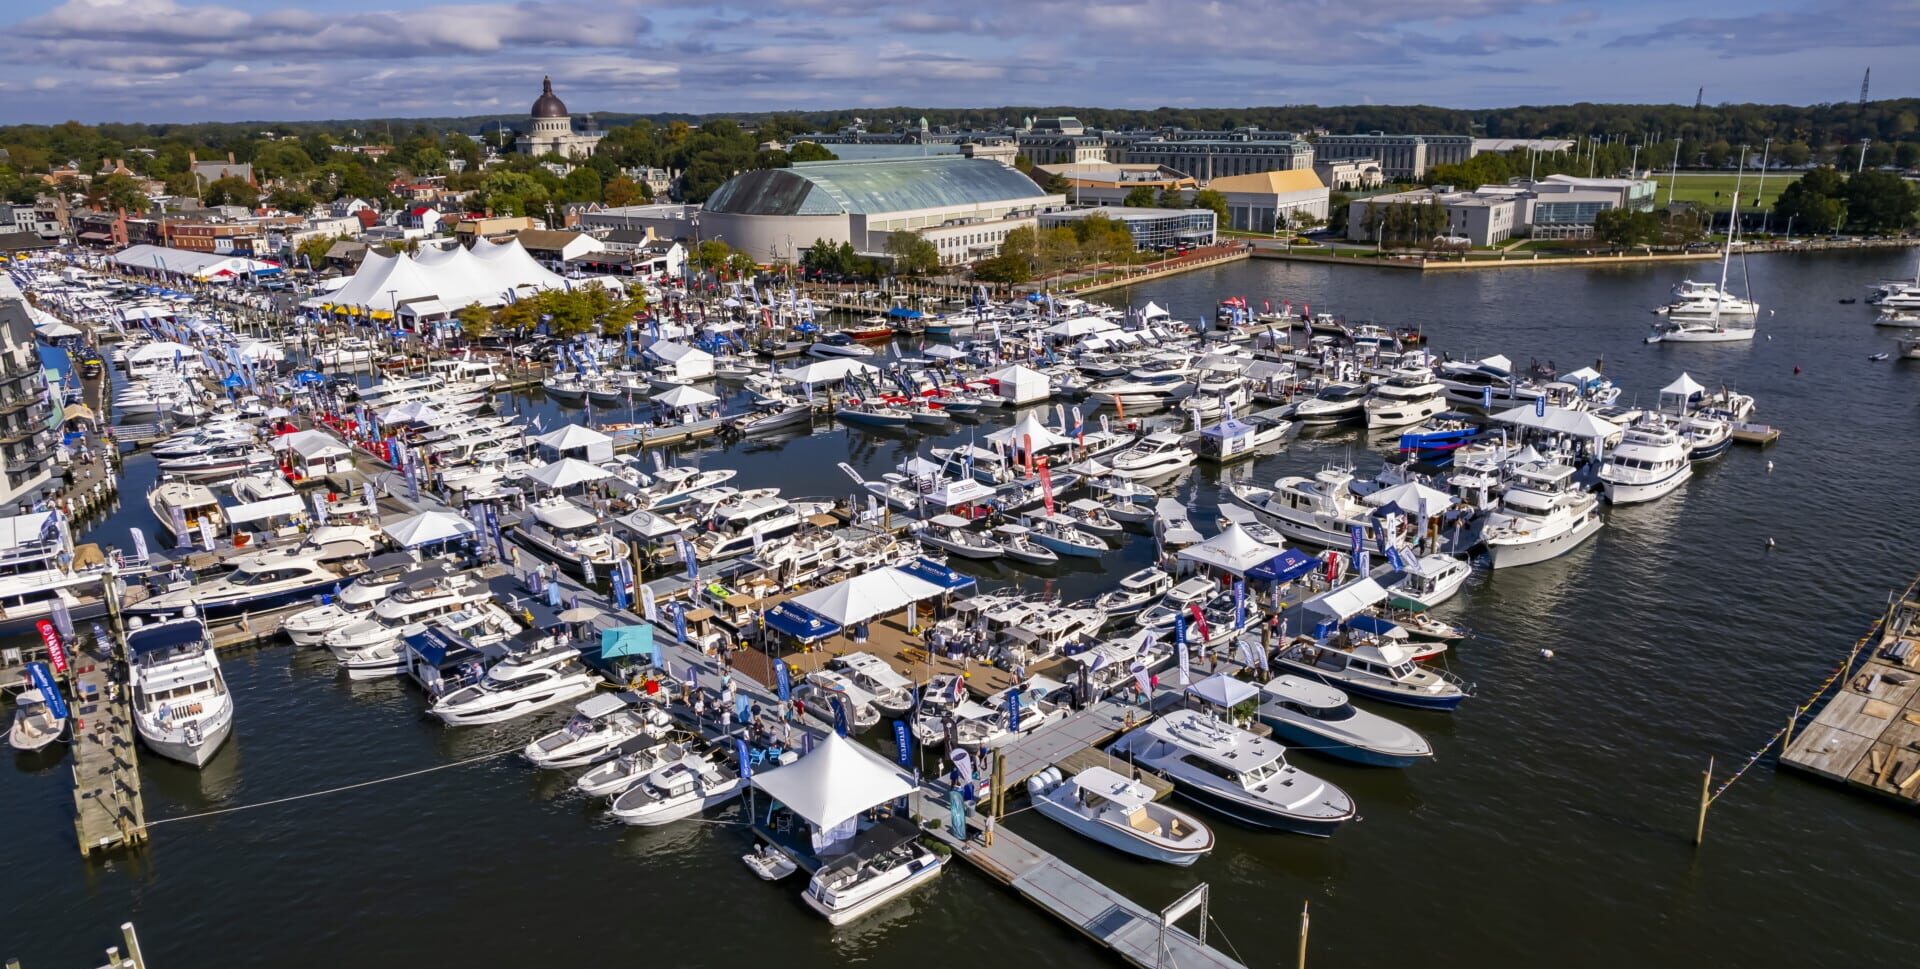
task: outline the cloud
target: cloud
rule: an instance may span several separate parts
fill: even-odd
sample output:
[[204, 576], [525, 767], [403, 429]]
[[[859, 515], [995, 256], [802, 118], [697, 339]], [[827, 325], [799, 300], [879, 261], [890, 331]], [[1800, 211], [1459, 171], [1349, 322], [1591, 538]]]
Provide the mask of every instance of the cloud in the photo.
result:
[[[1478, 57], [1526, 49], [1557, 46], [1557, 41], [1543, 37], [1520, 37], [1498, 32], [1482, 31], [1447, 39], [1410, 34], [1404, 36], [1404, 41], [1419, 53], [1453, 57], [1462, 56]], [[1484, 70], [1478, 65], [1474, 70]]]
[[1697, 45], [1730, 56], [1788, 54], [1817, 49], [1920, 47], [1920, 5], [1907, 0], [1818, 0], [1798, 7], [1730, 17], [1691, 17], [1667, 22], [1648, 32], [1619, 35], [1604, 45], [1611, 48], [1675, 45]]

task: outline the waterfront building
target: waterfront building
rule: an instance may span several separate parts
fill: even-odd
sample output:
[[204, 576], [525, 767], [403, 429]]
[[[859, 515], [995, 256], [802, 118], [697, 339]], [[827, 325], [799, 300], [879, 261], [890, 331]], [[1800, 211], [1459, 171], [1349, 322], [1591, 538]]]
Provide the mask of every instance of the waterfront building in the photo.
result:
[[1205, 209], [1144, 208], [1111, 207], [1107, 208], [1079, 208], [1047, 212], [1038, 216], [1041, 228], [1051, 228], [1098, 215], [1120, 222], [1126, 226], [1138, 249], [1163, 249], [1180, 245], [1213, 245], [1217, 236], [1217, 221], [1214, 211]]
[[806, 163], [743, 173], [724, 183], [689, 221], [690, 232], [661, 232], [661, 236], [718, 239], [764, 263], [794, 260], [816, 239], [849, 243], [861, 253], [884, 254], [889, 233], [912, 230], [937, 246], [943, 263], [954, 264], [991, 257], [1011, 229], [1034, 226], [1038, 213], [1064, 207], [1064, 197], [1049, 194], [1016, 169], [985, 159], [939, 155], [922, 157]]
[[1504, 188], [1490, 188], [1475, 192], [1456, 192], [1441, 186], [1353, 200], [1348, 206], [1348, 238], [1357, 241], [1371, 241], [1376, 237], [1369, 209], [1378, 211], [1394, 205], [1438, 205], [1447, 213], [1447, 226], [1443, 235], [1476, 246], [1496, 245], [1514, 237], [1524, 226], [1524, 193]]
[[592, 232], [614, 229], [647, 231], [657, 238], [671, 239], [691, 237], [692, 220], [699, 211], [699, 206], [673, 203], [653, 203], [625, 206], [607, 207], [595, 212], [582, 213], [578, 228]]
[[1317, 150], [1313, 144], [1288, 132], [1270, 132], [1248, 129], [1225, 138], [1168, 138], [1158, 136], [1125, 144], [1119, 151], [1126, 163], [1159, 165], [1189, 174], [1204, 183], [1220, 178], [1273, 171], [1311, 170]]
[[1287, 225], [1297, 227], [1309, 221], [1323, 223], [1328, 219], [1330, 192], [1313, 169], [1268, 171], [1213, 179], [1207, 187], [1222, 194], [1227, 202], [1229, 227], [1236, 230], [1265, 233], [1275, 231], [1281, 215], [1285, 216]]
[[522, 231], [513, 236], [534, 259], [542, 265], [557, 271], [563, 271], [570, 260], [575, 260], [601, 251], [604, 247], [600, 240], [583, 231], [532, 229]]
[[1156, 199], [1163, 195], [1186, 196], [1199, 187], [1198, 180], [1179, 171], [1159, 165], [1092, 163], [1035, 166], [1036, 170], [1050, 176], [1059, 178], [1065, 185], [1065, 196], [1074, 206], [1121, 206], [1130, 193], [1143, 188], [1155, 193]]
[[592, 155], [604, 133], [594, 128], [590, 118], [584, 130], [576, 132], [565, 104], [554, 94], [550, 76], [543, 79], [543, 91], [533, 104], [530, 113], [530, 129], [516, 137], [515, 150], [522, 155], [556, 154], [564, 158], [584, 158]]
[[1486, 152], [1503, 153], [1522, 150], [1541, 152], [1558, 152], [1571, 151], [1576, 143], [1571, 139], [1543, 138], [1474, 138], [1473, 143], [1473, 154]]
[[1463, 135], [1402, 135], [1375, 131], [1370, 133], [1322, 136], [1314, 143], [1318, 157], [1331, 160], [1369, 158], [1378, 160], [1382, 172], [1390, 181], [1418, 181], [1434, 166], [1463, 163], [1474, 155], [1473, 138]]
[[1316, 158], [1312, 168], [1323, 185], [1332, 191], [1368, 190], [1378, 188], [1384, 184], [1385, 177], [1378, 159], [1369, 157], [1338, 159]]
[[0, 273], [0, 462], [4, 462], [4, 474], [0, 476], [0, 509], [16, 515], [29, 511], [34, 498], [55, 487], [59, 449], [56, 429], [62, 424], [63, 410], [59, 393], [51, 393], [47, 373], [38, 352], [33, 312], [10, 277]]

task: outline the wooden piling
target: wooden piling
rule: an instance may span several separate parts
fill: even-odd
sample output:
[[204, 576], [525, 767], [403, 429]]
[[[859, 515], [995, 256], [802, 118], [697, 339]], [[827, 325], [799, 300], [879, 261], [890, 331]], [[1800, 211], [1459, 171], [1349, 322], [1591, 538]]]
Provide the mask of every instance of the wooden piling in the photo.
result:
[[1698, 846], [1704, 842], [1704, 828], [1711, 799], [1710, 789], [1714, 767], [1714, 758], [1710, 756], [1708, 768], [1703, 775], [1702, 786], [1694, 844]]
[[1303, 905], [1300, 920], [1296, 969], [1305, 969], [1307, 957], [1310, 920], [1309, 911], [1310, 902], [1303, 900]]

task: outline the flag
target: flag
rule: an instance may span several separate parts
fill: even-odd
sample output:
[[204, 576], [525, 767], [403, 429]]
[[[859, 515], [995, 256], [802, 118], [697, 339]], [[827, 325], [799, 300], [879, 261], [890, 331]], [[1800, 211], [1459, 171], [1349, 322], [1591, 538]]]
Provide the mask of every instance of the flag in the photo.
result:
[[1361, 552], [1364, 545], [1364, 540], [1362, 530], [1360, 526], [1356, 525], [1351, 527], [1350, 555], [1358, 557]]
[[913, 762], [911, 735], [904, 720], [897, 719], [892, 722], [897, 762], [904, 767], [911, 767]]
[[780, 701], [784, 703], [791, 701], [791, 675], [785, 661], [775, 663], [777, 695]]
[[1017, 734], [1020, 729], [1021, 715], [1020, 692], [1017, 685], [1008, 690], [1006, 705], [1007, 723], [1009, 732]]
[[65, 721], [70, 713], [64, 697], [46, 663], [34, 662], [28, 665], [28, 676], [33, 685], [40, 693], [46, 704], [49, 713], [58, 721]]
[[1233, 594], [1235, 610], [1235, 621], [1237, 629], [1244, 629], [1246, 625], [1245, 579], [1241, 577], [1235, 577], [1233, 581]]
[[1199, 633], [1202, 642], [1208, 641], [1211, 637], [1210, 629], [1203, 612], [1198, 603], [1188, 603], [1188, 609], [1192, 616]]

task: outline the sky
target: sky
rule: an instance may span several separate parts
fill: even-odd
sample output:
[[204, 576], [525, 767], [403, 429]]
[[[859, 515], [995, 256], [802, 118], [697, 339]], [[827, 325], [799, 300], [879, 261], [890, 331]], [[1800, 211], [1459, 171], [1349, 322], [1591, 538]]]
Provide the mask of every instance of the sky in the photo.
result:
[[719, 0], [535, 0], [449, 3], [394, 0], [9, 0], [1, 5], [0, 122], [215, 121], [519, 114], [531, 103], [546, 73], [575, 116], [591, 112], [707, 112], [1049, 104], [1127, 108], [1376, 103], [1477, 107], [1574, 102], [1689, 103], [1703, 84], [1708, 102], [1813, 103], [1856, 99], [1862, 70], [1871, 65], [1876, 98], [1920, 95], [1920, 0], [1091, 0]]

